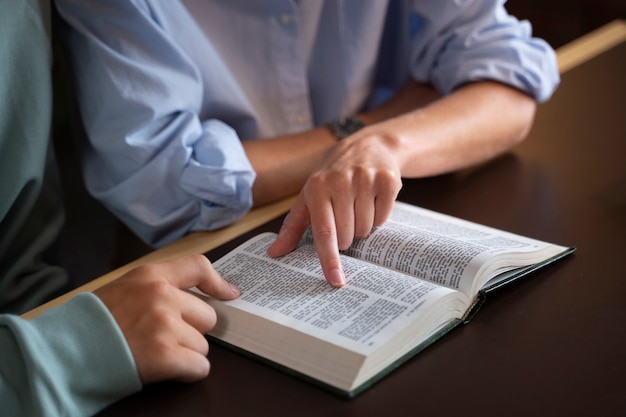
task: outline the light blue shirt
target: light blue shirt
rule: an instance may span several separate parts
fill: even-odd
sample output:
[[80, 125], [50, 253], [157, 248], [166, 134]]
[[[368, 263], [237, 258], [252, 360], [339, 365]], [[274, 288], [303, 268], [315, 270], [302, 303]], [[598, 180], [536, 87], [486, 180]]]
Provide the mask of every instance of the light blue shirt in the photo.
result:
[[170, 242], [191, 231], [216, 229], [234, 221], [251, 208], [254, 173], [240, 142], [301, 131], [361, 111], [380, 92], [394, 90], [410, 77], [431, 84], [445, 95], [465, 83], [489, 78], [523, 90], [540, 102], [547, 100], [560, 81], [554, 52], [546, 42], [531, 37], [531, 26], [508, 15], [501, 0], [439, 0], [405, 1], [358, 0], [294, 1], [122, 0], [55, 0], [61, 15], [72, 28], [65, 37], [71, 50], [77, 95], [88, 139], [84, 160], [87, 186], [91, 192], [147, 242], [159, 246]]

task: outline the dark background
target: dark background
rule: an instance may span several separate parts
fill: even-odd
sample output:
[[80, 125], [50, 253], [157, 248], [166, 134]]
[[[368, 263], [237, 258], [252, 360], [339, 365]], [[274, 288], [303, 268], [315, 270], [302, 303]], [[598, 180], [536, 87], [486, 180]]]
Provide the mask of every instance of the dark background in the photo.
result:
[[557, 48], [613, 20], [626, 18], [626, 0], [509, 0], [506, 4], [507, 10], [513, 15], [521, 19], [527, 19], [532, 23], [535, 36], [543, 38], [550, 43], [553, 47]]

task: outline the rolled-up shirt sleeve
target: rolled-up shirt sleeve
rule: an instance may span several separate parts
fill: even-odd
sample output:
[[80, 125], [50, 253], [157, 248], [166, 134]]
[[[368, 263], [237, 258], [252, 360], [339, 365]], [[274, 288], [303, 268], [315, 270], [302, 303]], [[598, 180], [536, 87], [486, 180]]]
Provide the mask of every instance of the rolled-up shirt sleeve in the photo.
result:
[[[102, 202], [145, 241], [154, 246], [167, 244], [192, 231], [216, 229], [231, 223], [250, 209], [252, 202], [251, 189], [255, 176], [236, 131], [217, 117], [200, 120], [199, 112], [208, 92], [204, 91], [202, 79], [194, 63], [179, 46], [170, 41], [165, 30], [147, 5], [140, 1], [110, 0], [84, 6], [85, 2], [65, 0], [57, 2], [58, 13], [68, 23], [62, 32], [70, 51], [72, 73], [76, 80], [76, 94], [87, 138], [83, 154], [83, 167], [86, 184], [91, 194]], [[226, 84], [229, 74], [216, 62], [215, 72], [224, 71]]]
[[507, 13], [502, 0], [456, 0], [452, 1], [414, 1], [411, 9], [410, 69], [413, 77], [419, 81], [432, 83], [442, 93], [447, 94], [465, 83], [483, 80], [490, 80], [509, 85], [527, 93], [538, 102], [545, 102], [559, 85], [559, 74], [554, 50], [544, 40], [532, 37], [531, 25], [526, 21], [520, 21]]

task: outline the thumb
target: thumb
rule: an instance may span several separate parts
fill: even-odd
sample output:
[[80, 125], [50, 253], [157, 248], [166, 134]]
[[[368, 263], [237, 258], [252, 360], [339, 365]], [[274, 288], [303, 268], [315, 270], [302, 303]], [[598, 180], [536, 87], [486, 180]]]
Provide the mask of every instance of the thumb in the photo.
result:
[[295, 249], [306, 230], [310, 224], [309, 212], [305, 202], [302, 192], [296, 199], [290, 211], [287, 215], [283, 223], [276, 239], [267, 249], [267, 254], [272, 257], [279, 257], [284, 255]]

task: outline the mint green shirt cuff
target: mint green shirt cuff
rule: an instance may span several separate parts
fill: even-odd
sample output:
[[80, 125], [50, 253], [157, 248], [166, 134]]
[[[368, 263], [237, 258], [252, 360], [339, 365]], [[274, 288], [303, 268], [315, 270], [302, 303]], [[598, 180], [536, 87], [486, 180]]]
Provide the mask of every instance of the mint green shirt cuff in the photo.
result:
[[0, 403], [6, 415], [37, 415], [41, 416], [76, 415], [91, 415], [122, 398], [140, 390], [142, 386], [132, 354], [120, 329], [100, 299], [92, 293], [82, 293], [65, 304], [51, 310], [32, 320], [25, 320], [15, 315], [0, 315]]

